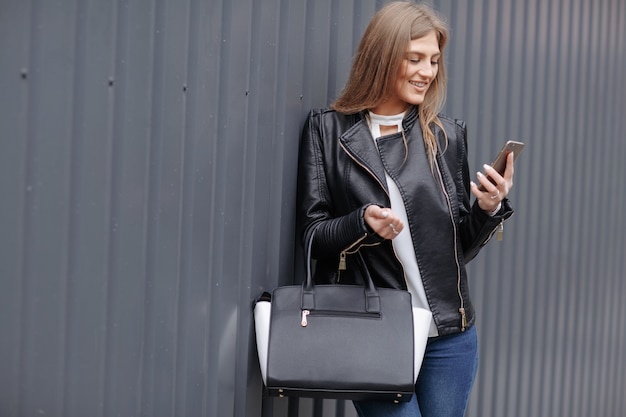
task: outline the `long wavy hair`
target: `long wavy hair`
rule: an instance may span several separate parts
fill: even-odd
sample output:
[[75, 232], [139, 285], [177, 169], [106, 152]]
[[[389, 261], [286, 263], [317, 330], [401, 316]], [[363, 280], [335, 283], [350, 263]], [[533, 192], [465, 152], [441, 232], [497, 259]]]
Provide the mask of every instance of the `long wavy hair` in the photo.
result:
[[[394, 95], [399, 74], [410, 41], [423, 37], [434, 31], [442, 54], [448, 39], [448, 29], [443, 20], [428, 6], [407, 1], [396, 1], [386, 5], [376, 13], [365, 30], [353, 60], [349, 78], [343, 91], [331, 106], [336, 111], [347, 114], [352, 114], [371, 109], [383, 103]], [[437, 151], [437, 141], [430, 124], [438, 125], [445, 134], [445, 130], [438, 116], [445, 102], [447, 80], [444, 60], [440, 58], [437, 73], [426, 94], [423, 103], [418, 106], [418, 115], [431, 166], [434, 162]]]

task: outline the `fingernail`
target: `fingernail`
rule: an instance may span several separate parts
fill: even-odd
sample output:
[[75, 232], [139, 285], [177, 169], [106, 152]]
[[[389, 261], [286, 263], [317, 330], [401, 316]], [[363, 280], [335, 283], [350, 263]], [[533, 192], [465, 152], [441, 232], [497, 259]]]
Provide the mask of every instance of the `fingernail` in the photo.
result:
[[483, 167], [485, 170], [489, 170], [491, 167], [489, 165], [485, 164], [484, 163]]
[[482, 172], [477, 172], [477, 175], [480, 179], [480, 177], [484, 177], [483, 176]]

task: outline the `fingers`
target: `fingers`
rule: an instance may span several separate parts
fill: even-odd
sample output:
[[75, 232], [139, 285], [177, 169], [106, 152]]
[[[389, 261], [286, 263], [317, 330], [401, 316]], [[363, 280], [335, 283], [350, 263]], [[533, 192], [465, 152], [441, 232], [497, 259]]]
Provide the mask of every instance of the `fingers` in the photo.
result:
[[489, 213], [496, 209], [504, 197], [500, 191], [492, 184], [486, 186], [481, 190], [476, 183], [472, 182], [471, 181], [470, 186], [472, 194], [477, 198], [479, 207], [483, 210]]
[[478, 172], [477, 175], [480, 186], [472, 182], [470, 186], [472, 193], [476, 196], [479, 205], [484, 211], [491, 212], [496, 209], [502, 200], [506, 198], [513, 184], [514, 166], [514, 156], [512, 152], [507, 155], [507, 164], [504, 174], [500, 175], [494, 168], [488, 165], [484, 165], [485, 174]]
[[382, 208], [376, 205], [369, 205], [365, 212], [364, 218], [369, 227], [380, 236], [386, 239], [393, 239], [402, 231], [404, 227], [403, 223], [395, 213], [390, 208]]
[[508, 184], [510, 190], [510, 187], [511, 189], [513, 183], [514, 169], [514, 161], [515, 157], [513, 152], [510, 152], [507, 156], [507, 163], [506, 168], [504, 173], [504, 177]]

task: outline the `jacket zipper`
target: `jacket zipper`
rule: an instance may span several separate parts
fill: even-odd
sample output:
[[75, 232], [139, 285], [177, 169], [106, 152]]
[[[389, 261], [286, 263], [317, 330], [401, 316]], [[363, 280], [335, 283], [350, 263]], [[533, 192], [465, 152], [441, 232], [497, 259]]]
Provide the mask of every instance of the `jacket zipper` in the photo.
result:
[[504, 220], [501, 220], [497, 228], [496, 240], [498, 241], [502, 241], [503, 239], [503, 226]]
[[341, 274], [341, 270], [342, 271], [346, 270], [346, 258], [347, 254], [352, 254], [357, 252], [358, 248], [352, 251], [352, 249], [365, 239], [367, 237], [367, 233], [366, 233], [348, 247], [342, 251], [340, 253], [339, 261], [337, 278], [336, 282], [339, 283]]
[[503, 225], [504, 223], [504, 219], [502, 219], [499, 223], [490, 233], [484, 241], [483, 240], [482, 246], [486, 245], [492, 238], [495, 233], [496, 237], [497, 242], [498, 241], [502, 241], [503, 239], [503, 235], [504, 229]]
[[[339, 145], [344, 151], [353, 161], [367, 172], [378, 182], [382, 190], [384, 191], [388, 198], [390, 198], [389, 193], [385, 187], [378, 178], [369, 167], [362, 163], [356, 158], [353, 155], [343, 144], [340, 140]], [[351, 252], [347, 252], [355, 245], [353, 244], [348, 248], [340, 253], [339, 269], [338, 273], [337, 284], [340, 279], [340, 271], [346, 269], [346, 254], [354, 253], [357, 251]], [[402, 264], [394, 248], [393, 252], [398, 262], [402, 265]], [[406, 283], [406, 272], [404, 266], [402, 268], [403, 272], [403, 276]], [[357, 243], [364, 239], [368, 235], [364, 235]], [[402, 130], [403, 135], [405, 130]]]
[[389, 194], [385, 186], [374, 173], [371, 169], [362, 163], [353, 156], [345, 147], [341, 141], [339, 142], [340, 146], [353, 161], [369, 173], [373, 179], [374, 178], [377, 181], [389, 199]]
[[[458, 231], [455, 223], [451, 205], [450, 198], [445, 188], [442, 175], [438, 163], [435, 158], [436, 166], [441, 185], [442, 190], [446, 199], [448, 210], [452, 223], [454, 234], [454, 253], [457, 270], [457, 291], [460, 302], [459, 312], [461, 321], [461, 331], [464, 332], [467, 326], [467, 320], [461, 288], [461, 281], [460, 262], [458, 258], [458, 250], [457, 235]], [[339, 142], [341, 147], [352, 160], [364, 169], [376, 180], [389, 198], [388, 191], [373, 172], [366, 166], [359, 161], [344, 147], [343, 143]], [[354, 244], [340, 253], [339, 271], [346, 269], [346, 257], [347, 251], [367, 236], [366, 234]], [[487, 240], [488, 241], [495, 232], [498, 231], [498, 238], [502, 240], [503, 226], [503, 222], [498, 226], [492, 233]], [[337, 282], [339, 282], [339, 273]]]
[[467, 319], [461, 287], [461, 271], [460, 262], [458, 256], [457, 229], [452, 210], [450, 198], [445, 186], [443, 179], [437, 160], [435, 158], [435, 163], [442, 190], [446, 199], [449, 214], [453, 229], [454, 251], [455, 262], [457, 269], [457, 293], [459, 297], [460, 305], [458, 311], [460, 315], [461, 328], [461, 332], [465, 331], [467, 327]]
[[[355, 253], [359, 250], [350, 251], [368, 236], [365, 234], [351, 245], [340, 253], [340, 256], [338, 268], [337, 283], [340, 281], [340, 277], [341, 271], [346, 270], [346, 255], [349, 254]], [[375, 179], [378, 183], [389, 199], [389, 193], [385, 187], [378, 178], [369, 167], [362, 163], [353, 156], [351, 152], [345, 147], [341, 141], [339, 141], [339, 145], [344, 151], [353, 161], [367, 172], [369, 173], [371, 177]]]

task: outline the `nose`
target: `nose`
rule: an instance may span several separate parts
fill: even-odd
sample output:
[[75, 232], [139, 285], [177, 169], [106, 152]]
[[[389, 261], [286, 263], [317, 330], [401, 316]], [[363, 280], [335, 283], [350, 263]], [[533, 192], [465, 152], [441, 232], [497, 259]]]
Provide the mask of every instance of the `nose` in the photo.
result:
[[421, 76], [431, 78], [434, 76], [434, 70], [431, 63], [430, 62], [426, 62], [418, 68], [418, 72]]

